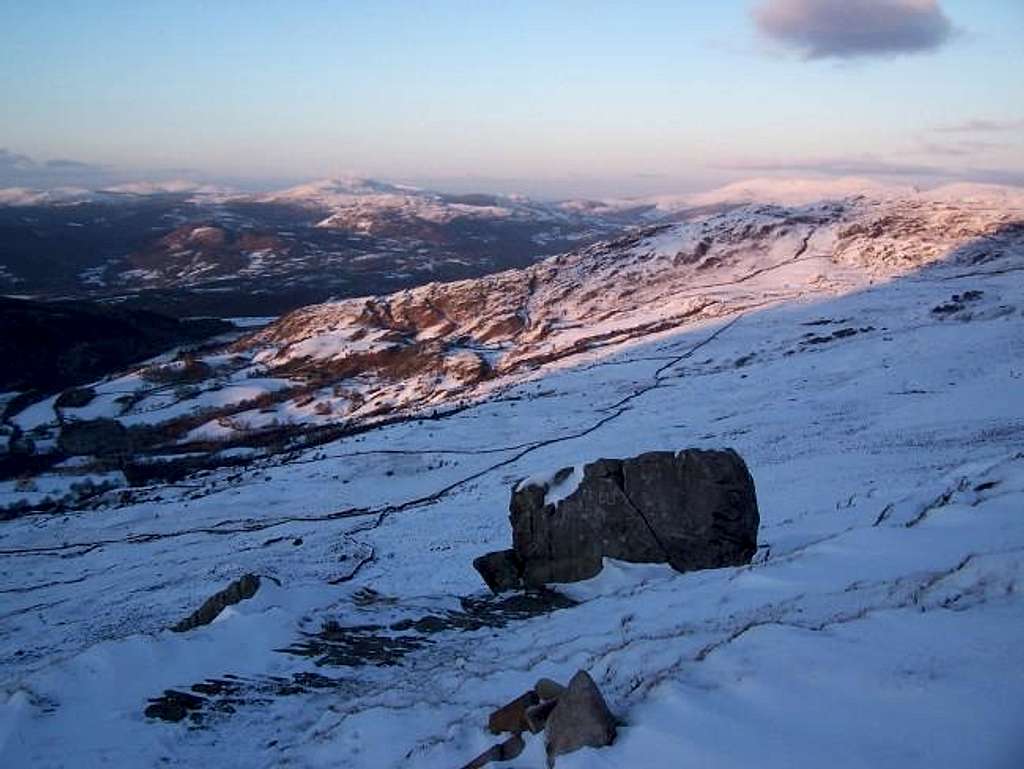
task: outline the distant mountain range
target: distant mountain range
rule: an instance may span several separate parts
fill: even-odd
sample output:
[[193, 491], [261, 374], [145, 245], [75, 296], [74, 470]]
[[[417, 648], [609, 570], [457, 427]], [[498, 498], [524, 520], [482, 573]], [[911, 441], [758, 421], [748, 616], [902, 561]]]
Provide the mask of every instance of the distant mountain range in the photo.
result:
[[386, 293], [430, 282], [460, 280], [531, 265], [543, 258], [623, 234], [635, 227], [698, 218], [750, 201], [793, 204], [860, 193], [878, 194], [882, 187], [867, 180], [809, 181], [750, 180], [706, 193], [629, 199], [541, 201], [518, 195], [452, 194], [363, 178], [342, 178], [317, 181], [269, 193], [246, 193], [185, 181], [128, 183], [98, 190], [71, 188], [40, 190], [17, 188], [0, 189], [0, 294], [39, 299], [92, 299], [165, 312], [172, 315], [273, 315], [320, 301]]
[[531, 264], [538, 259], [616, 234], [626, 228], [666, 214], [651, 202], [611, 205], [579, 201], [548, 203], [517, 196], [441, 193], [365, 179], [333, 179], [271, 193], [249, 194], [181, 182], [125, 185], [97, 191], [70, 189], [40, 191], [17, 188], [0, 190], [0, 293], [38, 298], [89, 298], [118, 301], [179, 315], [204, 314], [268, 315], [325, 299], [383, 293], [436, 280], [457, 280]]
[[[37, 430], [41, 446], [63, 420], [110, 418], [160, 429], [148, 445], [160, 451], [237, 445], [327, 431], [353, 431], [383, 421], [428, 415], [487, 397], [523, 383], [550, 366], [583, 365], [593, 357], [630, 342], [777, 304], [849, 293], [925, 270], [965, 270], [1017, 262], [1024, 251], [1024, 195], [1011, 189], [962, 185], [925, 192], [878, 189], [805, 205], [731, 204], [704, 199], [705, 205], [729, 208], [713, 215], [683, 208], [687, 221], [662, 221], [513, 270], [462, 281], [437, 282], [389, 293], [303, 307], [219, 349], [158, 362], [100, 385], [82, 411], [40, 402], [29, 417], [14, 417], [22, 430]], [[351, 208], [368, 207], [367, 221], [380, 222], [382, 210], [390, 210], [399, 222], [408, 210], [418, 210], [415, 220], [439, 225], [463, 204], [391, 191], [343, 192], [318, 186], [292, 190], [254, 205], [281, 205], [280, 200], [335, 212], [325, 219], [345, 216], [350, 229], [363, 221]], [[238, 242], [256, 234], [226, 235], [222, 226], [182, 227], [158, 241], [167, 255], [204, 248], [237, 253], [256, 247]], [[876, 329], [841, 323], [792, 341], [791, 354]], [[533, 202], [472, 206], [514, 218]], [[779, 191], [792, 200], [810, 192], [791, 187]], [[334, 232], [322, 217], [309, 232]], [[386, 195], [387, 204], [369, 206], [376, 195]]]

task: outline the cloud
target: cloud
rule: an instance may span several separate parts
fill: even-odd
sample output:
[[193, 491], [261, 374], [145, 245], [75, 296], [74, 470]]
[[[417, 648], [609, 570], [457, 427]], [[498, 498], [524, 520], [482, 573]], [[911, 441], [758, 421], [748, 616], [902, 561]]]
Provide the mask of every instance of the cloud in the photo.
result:
[[936, 49], [950, 38], [954, 28], [936, 0], [766, 0], [752, 10], [755, 23], [762, 34], [775, 41], [800, 52], [806, 59], [843, 58], [914, 53]]
[[981, 119], [975, 119], [940, 127], [933, 130], [948, 133], [975, 133], [980, 132], [985, 133], [1002, 132], [1018, 130], [1024, 131], [1024, 120], [1015, 120], [1001, 121]]
[[854, 156], [817, 159], [756, 161], [743, 161], [721, 166], [718, 168], [748, 172], [808, 172], [833, 176], [893, 176], [916, 177], [941, 177], [950, 175], [949, 170], [929, 165], [889, 161], [871, 156]]
[[55, 159], [44, 162], [47, 169], [60, 170], [72, 170], [79, 171], [96, 169], [97, 167], [87, 163], [68, 159]]
[[927, 154], [949, 157], [963, 157], [1005, 148], [1011, 145], [1003, 142], [971, 141], [939, 142], [929, 141], [922, 141], [921, 146], [922, 151]]
[[1024, 186], [1024, 168], [995, 168], [972, 165], [953, 167], [890, 161], [872, 156], [854, 156], [819, 159], [754, 161], [742, 161], [716, 167], [722, 170], [788, 175], [796, 173], [817, 175], [823, 177], [894, 177], [902, 180], [935, 183], [949, 181], [967, 181], [1019, 186]]
[[37, 161], [26, 155], [0, 148], [0, 187], [17, 186], [48, 188], [60, 186], [96, 185], [108, 182], [111, 177], [110, 171], [101, 166], [69, 159], [55, 159], [42, 162]]
[[6, 149], [0, 148], [0, 174], [29, 170], [35, 167], [35, 163], [27, 156], [11, 152]]

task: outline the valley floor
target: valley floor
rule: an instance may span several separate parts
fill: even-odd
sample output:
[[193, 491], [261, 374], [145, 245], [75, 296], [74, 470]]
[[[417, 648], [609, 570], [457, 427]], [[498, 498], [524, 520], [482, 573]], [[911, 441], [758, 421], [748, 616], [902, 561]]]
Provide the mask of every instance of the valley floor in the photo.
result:
[[[842, 297], [779, 306], [696, 326], [545, 370], [490, 400], [442, 419], [388, 426], [291, 457], [151, 488], [131, 505], [53, 516], [30, 516], [0, 525], [0, 765], [12, 767], [186, 766], [265, 767], [458, 767], [490, 745], [486, 715], [546, 676], [565, 682], [579, 668], [590, 671], [624, 725], [613, 747], [558, 758], [558, 767], [842, 767], [962, 769], [1024, 765], [1024, 312], [1020, 263], [939, 267]], [[477, 554], [509, 546], [507, 507], [511, 485], [520, 477], [590, 460], [689, 447], [733, 447], [745, 458], [756, 481], [762, 521], [758, 554], [748, 567], [679, 574], [662, 567], [607, 563], [601, 576], [563, 591], [578, 604], [516, 611], [489, 598], [470, 563]], [[258, 595], [229, 609], [211, 625], [178, 635], [166, 630], [226, 583], [249, 571], [265, 578]], [[149, 699], [204, 683], [194, 717], [172, 724], [143, 716]], [[539, 735], [510, 766], [533, 769], [546, 765]], [[935, 313], [933, 309], [966, 290], [983, 292], [963, 313]]]

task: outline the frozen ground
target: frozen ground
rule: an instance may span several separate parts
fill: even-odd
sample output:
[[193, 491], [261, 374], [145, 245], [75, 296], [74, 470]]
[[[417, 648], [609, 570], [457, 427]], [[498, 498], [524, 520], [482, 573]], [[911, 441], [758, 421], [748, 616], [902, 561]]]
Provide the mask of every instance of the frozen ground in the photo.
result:
[[[558, 767], [588, 767], [1014, 767], [1024, 765], [1024, 597], [1024, 289], [1019, 255], [973, 268], [938, 268], [823, 301], [804, 300], [711, 321], [552, 367], [498, 397], [441, 419], [382, 427], [284, 460], [271, 459], [140, 492], [133, 504], [55, 516], [35, 515], [0, 524], [0, 766], [458, 767], [488, 746], [486, 715], [545, 676], [565, 681], [579, 667], [590, 671], [624, 724], [615, 746], [559, 758]], [[659, 567], [609, 564], [593, 582], [565, 588], [578, 605], [517, 613], [486, 597], [471, 559], [508, 543], [507, 499], [516, 481], [601, 457], [688, 446], [733, 446], [744, 456], [756, 481], [762, 520], [759, 551], [752, 566], [679, 575]], [[246, 571], [266, 577], [257, 596], [230, 609], [212, 625], [179, 635], [164, 629]], [[203, 683], [197, 717], [169, 724], [143, 715], [149, 699]], [[545, 765], [540, 737], [509, 767], [539, 769]], [[932, 311], [968, 291], [983, 292], [958, 311]]]

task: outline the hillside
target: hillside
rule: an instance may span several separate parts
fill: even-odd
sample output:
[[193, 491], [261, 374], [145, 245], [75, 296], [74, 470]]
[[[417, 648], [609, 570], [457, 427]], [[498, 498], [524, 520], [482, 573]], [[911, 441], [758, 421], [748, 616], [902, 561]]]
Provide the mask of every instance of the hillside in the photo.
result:
[[[531, 267], [468, 281], [430, 284], [407, 291], [305, 307], [201, 360], [209, 373], [184, 389], [168, 389], [161, 363], [98, 386], [98, 398], [81, 409], [63, 409], [60, 418], [44, 404], [14, 421], [43, 436], [64, 420], [114, 417], [129, 425], [161, 426], [162, 435], [155, 448], [186, 450], [189, 444], [250, 444], [256, 436], [279, 443], [325, 428], [331, 434], [380, 422], [452, 409], [536, 376], [541, 367], [593, 356], [624, 343], [785, 302], [834, 296], [931, 269], [974, 268], [1018, 253], [1024, 235], [1020, 222], [1024, 207], [979, 188], [979, 197], [950, 203], [945, 192], [851, 198], [793, 207], [751, 205], [681, 223], [656, 225], [619, 238], [551, 258]], [[851, 325], [834, 330], [846, 334], [875, 332]]]
[[0, 327], [4, 328], [0, 342], [0, 357], [5, 363], [0, 379], [0, 392], [24, 391], [39, 395], [51, 394], [78, 385], [85, 384], [183, 344], [192, 343], [232, 330], [231, 323], [212, 319], [179, 320], [154, 313], [85, 302], [40, 302], [0, 297]]
[[[160, 360], [96, 384], [94, 401], [67, 409], [52, 399], [12, 417], [41, 450], [56, 446], [62, 423], [111, 417], [151, 439], [132, 461], [195, 463], [180, 479], [128, 484], [125, 463], [82, 454], [32, 478], [0, 483], [0, 501], [24, 506], [0, 527], [0, 735], [0, 764], [19, 766], [160, 765], [415, 767], [463, 766], [492, 743], [486, 716], [546, 676], [563, 682], [578, 669], [588, 669], [623, 725], [613, 746], [559, 757], [557, 767], [928, 767], [1016, 767], [1024, 753], [1017, 720], [1022, 708], [1024, 528], [1024, 400], [1024, 209], [1013, 195], [975, 188], [850, 197], [790, 205], [753, 204], [639, 231], [495, 275], [304, 308], [215, 351], [179, 361]], [[472, 566], [474, 557], [509, 545], [509, 496], [520, 479], [593, 460], [688, 447], [732, 447], [745, 459], [756, 485], [761, 520], [757, 552], [750, 565], [679, 574], [666, 567], [606, 561], [601, 575], [538, 600], [514, 602], [489, 595]], [[171, 631], [210, 596], [247, 574], [260, 576], [259, 590], [204, 627]], [[529, 736], [516, 767], [545, 768], [542, 739]]]

